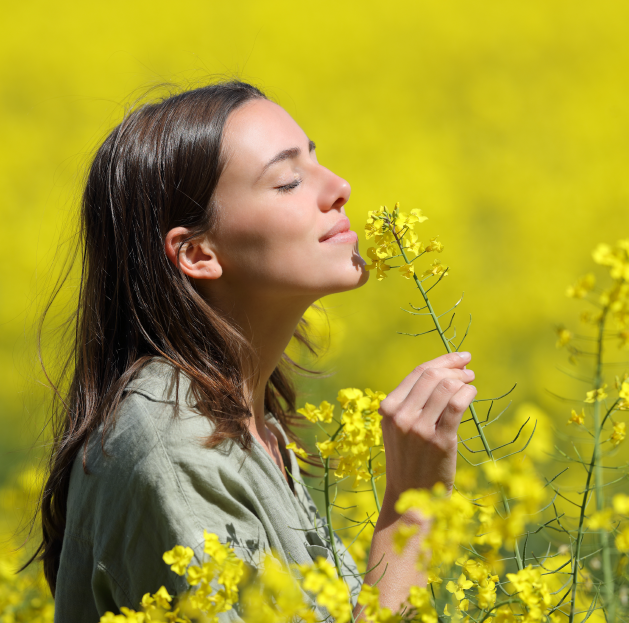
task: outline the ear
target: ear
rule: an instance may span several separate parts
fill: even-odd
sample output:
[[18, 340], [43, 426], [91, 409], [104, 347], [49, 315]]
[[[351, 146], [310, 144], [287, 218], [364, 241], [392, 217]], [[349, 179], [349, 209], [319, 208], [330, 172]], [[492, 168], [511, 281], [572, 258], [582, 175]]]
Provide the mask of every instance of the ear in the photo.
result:
[[188, 276], [194, 279], [218, 279], [222, 274], [222, 268], [214, 251], [211, 244], [205, 235], [183, 242], [190, 234], [190, 230], [183, 227], [177, 227], [169, 231], [165, 240], [165, 248], [166, 254], [170, 261]]

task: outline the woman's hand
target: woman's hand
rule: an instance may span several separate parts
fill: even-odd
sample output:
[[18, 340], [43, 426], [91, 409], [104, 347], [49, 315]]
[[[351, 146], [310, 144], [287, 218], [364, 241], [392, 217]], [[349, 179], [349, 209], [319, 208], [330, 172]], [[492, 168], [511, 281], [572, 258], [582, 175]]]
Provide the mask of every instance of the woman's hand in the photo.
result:
[[[377, 582], [380, 590], [380, 604], [396, 612], [407, 598], [410, 586], [426, 586], [426, 573], [418, 569], [417, 563], [430, 522], [417, 513], [398, 514], [394, 507], [400, 494], [410, 488], [431, 488], [437, 482], [444, 483], [448, 491], [452, 489], [456, 467], [457, 449], [457, 430], [463, 414], [477, 394], [476, 388], [468, 384], [475, 378], [474, 373], [464, 369], [471, 359], [470, 353], [451, 353], [418, 366], [381, 403], [379, 411], [383, 417], [382, 426], [386, 457], [386, 469], [387, 483], [382, 507], [374, 531], [364, 583], [370, 586]], [[408, 540], [402, 553], [396, 553], [395, 536], [400, 526], [409, 523], [418, 525], [418, 532]], [[362, 606], [357, 605], [353, 613], [357, 622], [363, 621]]]
[[381, 403], [379, 413], [383, 416], [382, 423], [383, 437], [386, 454], [386, 472], [387, 482], [383, 505], [392, 508], [401, 493], [410, 488], [422, 488], [429, 489], [437, 482], [443, 482], [448, 492], [452, 490], [456, 468], [457, 450], [457, 430], [463, 414], [472, 402], [477, 393], [475, 386], [467, 385], [476, 377], [472, 371], [463, 369], [472, 358], [469, 352], [447, 354], [422, 364], [413, 370]]

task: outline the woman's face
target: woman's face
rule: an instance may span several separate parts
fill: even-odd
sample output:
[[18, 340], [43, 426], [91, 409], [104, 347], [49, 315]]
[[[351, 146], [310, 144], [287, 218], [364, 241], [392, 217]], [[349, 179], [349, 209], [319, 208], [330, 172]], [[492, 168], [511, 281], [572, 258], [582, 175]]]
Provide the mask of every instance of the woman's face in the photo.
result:
[[[218, 220], [208, 236], [222, 270], [219, 288], [240, 289], [242, 293], [266, 295], [283, 298], [296, 296], [314, 301], [324, 295], [358, 287], [367, 281], [369, 273], [364, 269], [365, 263], [358, 252], [357, 234], [350, 230], [344, 207], [350, 196], [350, 186], [347, 182], [317, 162], [314, 145], [301, 128], [283, 108], [267, 100], [260, 99], [249, 102], [232, 113], [225, 128], [223, 139], [226, 163], [215, 193], [218, 215]], [[325, 240], [326, 235], [335, 227], [346, 232]]]

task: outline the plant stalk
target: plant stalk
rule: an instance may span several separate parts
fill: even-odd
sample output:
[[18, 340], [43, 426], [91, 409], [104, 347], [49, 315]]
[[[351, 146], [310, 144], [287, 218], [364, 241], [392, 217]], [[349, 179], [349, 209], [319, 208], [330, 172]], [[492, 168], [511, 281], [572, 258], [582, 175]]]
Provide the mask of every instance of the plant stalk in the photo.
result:
[[[597, 511], [602, 511], [605, 505], [603, 469], [600, 444], [602, 429], [600, 402], [598, 400], [594, 402], [593, 416], [596, 441], [593, 450], [594, 473], [596, 504]], [[604, 529], [599, 532], [599, 539], [602, 552], [602, 560], [605, 600], [608, 610], [608, 620], [614, 621], [615, 611], [614, 575], [612, 568], [611, 553], [608, 532]], [[603, 380], [602, 376], [603, 360], [603, 338], [608, 308], [606, 307], [602, 313], [598, 328], [599, 332], [598, 337], [595, 378], [595, 389], [600, 388]]]
[[[445, 347], [448, 353], [452, 353], [452, 349], [449, 341], [445, 336], [445, 332], [442, 328], [426, 292], [416, 274], [412, 273], [417, 287], [422, 295], [434, 324]], [[473, 404], [470, 404], [469, 409], [485, 451], [487, 455], [494, 464], [496, 462], [491, 449], [487, 440]], [[393, 222], [389, 219], [389, 227], [394, 236], [404, 260], [408, 264], [410, 264], [407, 257], [401, 240], [398, 236]], [[503, 505], [507, 514], [510, 513], [509, 503], [503, 488], [501, 484], [499, 487]]]

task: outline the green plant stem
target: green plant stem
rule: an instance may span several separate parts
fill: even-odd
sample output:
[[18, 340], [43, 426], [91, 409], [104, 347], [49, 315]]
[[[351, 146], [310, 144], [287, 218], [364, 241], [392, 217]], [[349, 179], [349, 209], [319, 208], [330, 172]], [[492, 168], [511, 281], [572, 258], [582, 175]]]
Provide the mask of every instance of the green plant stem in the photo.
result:
[[369, 462], [369, 473], [371, 477], [371, 485], [375, 503], [377, 508], [379, 514], [381, 511], [381, 505], [376, 487], [375, 480], [372, 469], [372, 459], [370, 455]]
[[331, 547], [336, 567], [339, 577], [342, 577], [342, 572], [339, 558], [336, 546], [335, 538], [335, 534], [333, 530], [332, 519], [332, 506], [329, 499], [329, 476], [330, 472], [329, 465], [330, 459], [329, 457], [325, 459], [324, 491], [326, 510], [326, 516], [330, 538]]
[[[426, 292], [416, 274], [412, 274], [418, 289], [421, 293], [437, 331], [448, 353], [452, 353], [452, 349], [449, 340], [446, 338], [445, 333], [441, 326], [437, 315], [434, 310]], [[487, 455], [494, 464], [496, 462], [491, 449], [487, 440], [473, 404], [470, 404], [469, 408], [478, 433], [485, 451]], [[410, 263], [405, 253], [403, 245], [395, 230], [394, 224], [389, 219], [389, 227], [393, 234], [403, 257], [404, 261], [408, 264]], [[507, 514], [511, 513], [508, 499], [501, 484], [499, 487], [503, 505]]]
[[[604, 507], [604, 484], [602, 470], [600, 441], [604, 425], [611, 412], [615, 407], [616, 402], [601, 421], [600, 413], [600, 403], [597, 399], [594, 404], [593, 414], [594, 424], [594, 444], [581, 505], [574, 562], [572, 591], [569, 623], [573, 623], [575, 614], [579, 563], [581, 556], [581, 551], [586, 507], [590, 491], [590, 484], [593, 475], [597, 511], [601, 511]], [[611, 553], [609, 545], [609, 536], [606, 530], [599, 531], [603, 562], [604, 587], [607, 619], [613, 622], [615, 611], [614, 579], [611, 561]], [[594, 389], [600, 388], [602, 381], [603, 351], [603, 336], [608, 307], [603, 310], [598, 328], [597, 351], [594, 384]]]
[[[335, 534], [332, 521], [332, 506], [330, 502], [330, 497], [329, 493], [330, 485], [329, 481], [330, 477], [330, 457], [326, 457], [324, 464], [324, 496], [326, 511], [326, 519], [327, 521], [331, 547], [337, 572], [339, 578], [343, 577], [340, 561], [336, 545]], [[342, 429], [344, 425], [342, 423], [330, 438], [333, 441]], [[351, 621], [354, 623], [355, 619], [353, 613], [351, 613]]]
[[[573, 623], [574, 619], [576, 603], [576, 595], [578, 580], [578, 576], [579, 562], [581, 554], [581, 547], [583, 539], [583, 532], [585, 513], [589, 491], [589, 487], [591, 479], [593, 473], [594, 453], [593, 454], [592, 461], [589, 467], [586, 482], [585, 490], [583, 494], [583, 499], [581, 505], [578, 530], [576, 540], [576, 548], [573, 563], [573, 570], [572, 591], [570, 608], [569, 623]], [[595, 440], [595, 448], [598, 443], [598, 437]]]
[[521, 603], [520, 599], [510, 599], [498, 603], [494, 605], [489, 609], [487, 611], [480, 623], [482, 623], [489, 618], [491, 618], [494, 616], [490, 613], [494, 610], [506, 605], [514, 603]]
[[[593, 457], [596, 503], [597, 511], [602, 511], [605, 506], [603, 468], [601, 458], [600, 438], [602, 433], [603, 424], [600, 420], [600, 403], [597, 399], [594, 404], [593, 415], [595, 434], [596, 438], [593, 450]], [[600, 545], [602, 549], [602, 565], [603, 569], [605, 602], [608, 609], [608, 620], [614, 621], [615, 609], [614, 576], [612, 566], [609, 538], [608, 532], [604, 529], [599, 532]], [[605, 306], [598, 327], [598, 338], [595, 377], [595, 389], [600, 388], [602, 384], [603, 350], [603, 339], [608, 308]]]

